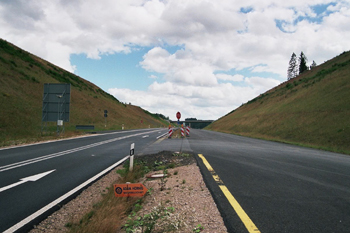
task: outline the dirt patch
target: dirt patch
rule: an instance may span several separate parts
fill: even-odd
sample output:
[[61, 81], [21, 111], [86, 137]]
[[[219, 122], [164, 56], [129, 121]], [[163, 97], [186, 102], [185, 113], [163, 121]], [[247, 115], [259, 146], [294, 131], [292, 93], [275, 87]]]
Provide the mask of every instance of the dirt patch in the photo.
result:
[[135, 159], [138, 160], [148, 167], [152, 170], [162, 170], [158, 168], [160, 167], [170, 168], [175, 167], [184, 166], [196, 163], [196, 161], [194, 157], [194, 154], [190, 152], [177, 152], [163, 151], [156, 154], [147, 155], [135, 156]]

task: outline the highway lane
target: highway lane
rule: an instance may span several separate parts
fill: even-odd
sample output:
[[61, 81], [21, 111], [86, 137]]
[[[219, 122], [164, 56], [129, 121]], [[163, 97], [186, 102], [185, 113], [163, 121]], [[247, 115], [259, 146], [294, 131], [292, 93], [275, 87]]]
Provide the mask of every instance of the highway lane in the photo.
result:
[[[35, 212], [73, 189], [120, 160], [126, 157], [129, 153], [131, 143], [135, 143], [135, 152], [143, 150], [156, 141], [158, 136], [166, 132], [166, 129], [144, 129], [138, 130], [112, 132], [99, 135], [93, 135], [86, 137], [52, 142], [0, 150], [0, 233], [8, 229]], [[4, 190], [3, 188], [21, 181], [20, 179], [42, 173], [51, 172], [44, 177], [36, 181], [32, 181], [24, 182], [16, 186]], [[34, 221], [40, 220], [40, 217]], [[23, 231], [28, 228], [24, 227]]]
[[[350, 226], [350, 156], [279, 143], [208, 131], [192, 129], [188, 141], [193, 152], [204, 156], [227, 188], [256, 226], [260, 232], [349, 232]], [[211, 190], [230, 232], [249, 232], [230, 204], [207, 169], [199, 158], [199, 163], [205, 179]]]

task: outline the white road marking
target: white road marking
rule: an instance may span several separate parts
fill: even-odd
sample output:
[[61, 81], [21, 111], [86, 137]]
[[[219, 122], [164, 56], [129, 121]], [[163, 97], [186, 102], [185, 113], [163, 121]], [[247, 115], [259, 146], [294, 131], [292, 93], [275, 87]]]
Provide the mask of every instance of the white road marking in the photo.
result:
[[1, 172], [24, 166], [42, 161], [69, 154], [87, 149], [105, 144], [128, 138], [154, 132], [156, 132], [159, 130], [155, 130], [153, 131], [149, 131], [141, 133], [125, 136], [112, 139], [84, 146], [68, 150], [55, 153], [48, 155], [43, 156], [32, 159], [27, 160], [11, 164], [3, 166], [0, 167], [0, 172]]
[[4, 187], [2, 188], [0, 188], [0, 193], [4, 191], [17, 186], [27, 182], [30, 181], [32, 181], [33, 182], [38, 180], [51, 173], [56, 170], [52, 170], [47, 172], [46, 172], [31, 176], [20, 179], [21, 181], [15, 183]]
[[16, 231], [24, 226], [33, 220], [47, 211], [60, 203], [67, 198], [83, 188], [108, 172], [122, 163], [127, 159], [130, 157], [128, 155], [121, 160], [114, 164], [109, 167], [83, 183], [70, 191], [57, 199], [39, 210], [34, 213], [21, 221], [10, 228], [4, 231], [4, 233], [11, 233]]

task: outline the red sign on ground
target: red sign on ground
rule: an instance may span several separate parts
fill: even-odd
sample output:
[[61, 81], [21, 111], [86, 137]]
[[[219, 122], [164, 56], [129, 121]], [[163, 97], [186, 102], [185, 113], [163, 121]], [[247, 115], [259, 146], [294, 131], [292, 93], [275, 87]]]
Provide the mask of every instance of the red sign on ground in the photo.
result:
[[177, 119], [179, 120], [181, 118], [181, 114], [182, 113], [178, 112], [176, 114]]
[[133, 197], [137, 196], [141, 197], [145, 195], [145, 193], [149, 190], [141, 183], [136, 183], [134, 184], [114, 184], [114, 192], [116, 197], [129, 197], [127, 196]]

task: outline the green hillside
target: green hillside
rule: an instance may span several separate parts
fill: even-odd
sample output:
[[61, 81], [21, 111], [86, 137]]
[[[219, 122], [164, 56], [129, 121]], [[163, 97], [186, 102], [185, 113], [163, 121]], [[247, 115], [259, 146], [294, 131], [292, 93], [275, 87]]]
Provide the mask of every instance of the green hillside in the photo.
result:
[[340, 55], [310, 70], [303, 73], [297, 77], [281, 84], [278, 86], [257, 97], [216, 121], [206, 128], [212, 130], [260, 138], [285, 142], [345, 153], [350, 153], [350, 52], [345, 52]]
[[[80, 133], [74, 129], [76, 125], [95, 125], [95, 130], [112, 130], [121, 129], [122, 125], [127, 129], [167, 126], [167, 122], [159, 117], [159, 115], [152, 114], [136, 106], [123, 104], [112, 96], [93, 84], [44, 60], [37, 57], [5, 41], [0, 39], [0, 146], [40, 140], [43, 139], [41, 135], [42, 117], [42, 107], [44, 83], [71, 83], [70, 122], [65, 123], [65, 132], [64, 136], [68, 136]], [[45, 137], [51, 136], [55, 137], [56, 123], [48, 123], [48, 132]], [[105, 125], [104, 110], [108, 110], [107, 127]]]

